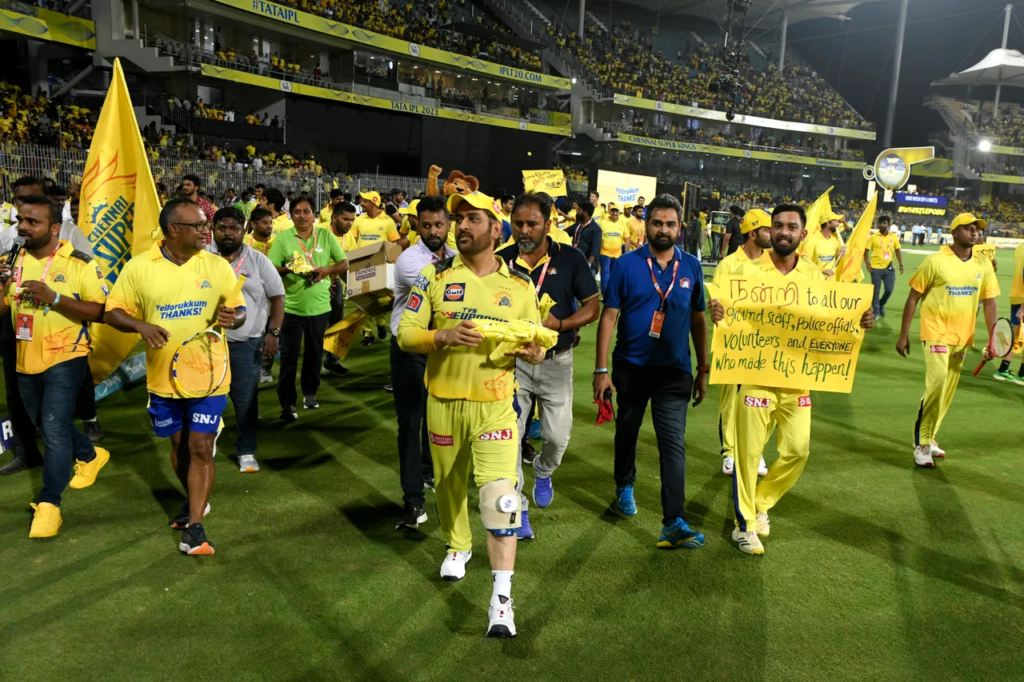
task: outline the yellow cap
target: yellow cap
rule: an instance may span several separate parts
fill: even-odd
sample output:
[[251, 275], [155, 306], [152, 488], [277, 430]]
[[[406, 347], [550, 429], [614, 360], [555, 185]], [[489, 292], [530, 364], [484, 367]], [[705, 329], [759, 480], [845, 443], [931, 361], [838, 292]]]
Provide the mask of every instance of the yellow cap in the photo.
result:
[[962, 226], [977, 223], [980, 228], [983, 229], [987, 226], [987, 221], [983, 219], [975, 217], [972, 213], [960, 213], [953, 221], [950, 228], [951, 232]]
[[619, 210], [618, 206], [614, 203], [613, 202], [609, 202], [606, 207], [606, 210], [610, 212], [610, 211], [615, 210]]
[[375, 191], [367, 191], [365, 192], [360, 192], [359, 195], [360, 198], [368, 200], [376, 206], [381, 207], [381, 198], [379, 193]]
[[477, 191], [465, 194], [454, 194], [448, 199], [447, 206], [450, 213], [456, 213], [459, 206], [463, 203], [467, 203], [474, 208], [488, 212], [496, 219], [500, 219], [501, 212], [499, 204], [491, 197], [481, 192]]
[[830, 210], [824, 213], [820, 217], [820, 224], [824, 224], [832, 220], [843, 220], [843, 216], [834, 212]]
[[418, 215], [417, 209], [419, 202], [419, 198], [409, 203], [408, 207], [404, 208], [399, 208], [399, 213], [403, 215]]
[[772, 223], [771, 215], [766, 211], [762, 209], [752, 209], [745, 214], [741, 223], [741, 233], [746, 234], [757, 229], [764, 227], [770, 227]]

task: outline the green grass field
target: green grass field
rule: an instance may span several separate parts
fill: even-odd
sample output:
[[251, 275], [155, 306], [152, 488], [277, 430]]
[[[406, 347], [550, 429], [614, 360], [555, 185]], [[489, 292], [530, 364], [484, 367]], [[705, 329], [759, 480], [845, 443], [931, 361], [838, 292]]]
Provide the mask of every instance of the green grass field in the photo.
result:
[[[462, 583], [445, 583], [436, 575], [444, 550], [430, 493], [424, 533], [394, 531], [400, 501], [392, 398], [380, 388], [388, 379], [387, 345], [356, 350], [346, 364], [354, 371], [348, 379], [324, 378], [319, 412], [302, 411], [296, 425], [280, 427], [274, 387], [262, 387], [261, 473], [240, 475], [232, 460], [234, 434], [221, 438], [218, 478], [206, 527], [218, 550], [215, 557], [185, 558], [166, 522], [182, 498], [168, 461], [167, 444], [151, 436], [142, 386], [99, 403], [112, 460], [93, 487], [64, 495], [64, 528], [52, 541], [28, 541], [29, 503], [40, 487], [40, 469], [0, 481], [0, 680], [422, 680], [487, 679], [602, 680], [972, 680], [1017, 678], [1024, 637], [1024, 532], [1013, 521], [1024, 503], [1018, 426], [1023, 388], [983, 378], [969, 377], [981, 353], [969, 353], [962, 384], [939, 438], [949, 457], [932, 471], [913, 467], [912, 428], [924, 382], [920, 346], [905, 360], [894, 349], [909, 276], [924, 256], [907, 254], [907, 274], [899, 278], [888, 316], [868, 335], [852, 395], [815, 394], [812, 459], [795, 489], [774, 509], [765, 558], [746, 557], [731, 543], [731, 483], [720, 474], [716, 389], [689, 416], [687, 513], [708, 536], [701, 551], [655, 549], [661, 518], [656, 443], [648, 420], [639, 440], [638, 516], [624, 521], [605, 512], [612, 497], [612, 424], [596, 428], [590, 388], [595, 329], [590, 328], [576, 352], [576, 425], [563, 466], [554, 477], [556, 500], [548, 510], [530, 510], [537, 539], [520, 545], [514, 588], [519, 639], [499, 642], [483, 638], [491, 579], [478, 520], [473, 521], [477, 553]], [[1009, 252], [1002, 251], [1001, 312], [1007, 309]]]

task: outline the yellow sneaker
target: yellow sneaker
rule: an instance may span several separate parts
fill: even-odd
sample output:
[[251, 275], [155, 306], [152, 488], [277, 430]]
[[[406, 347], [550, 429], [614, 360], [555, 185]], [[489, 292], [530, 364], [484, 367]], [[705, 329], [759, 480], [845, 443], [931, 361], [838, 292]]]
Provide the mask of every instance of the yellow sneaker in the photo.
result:
[[44, 538], [56, 536], [62, 523], [60, 508], [50, 503], [44, 502], [30, 505], [35, 511], [29, 534], [29, 538]]
[[68, 486], [73, 489], [81, 489], [91, 486], [95, 481], [100, 469], [110, 460], [110, 452], [99, 446], [95, 447], [96, 456], [92, 461], [88, 462], [76, 461], [74, 465], [74, 470], [75, 474]]

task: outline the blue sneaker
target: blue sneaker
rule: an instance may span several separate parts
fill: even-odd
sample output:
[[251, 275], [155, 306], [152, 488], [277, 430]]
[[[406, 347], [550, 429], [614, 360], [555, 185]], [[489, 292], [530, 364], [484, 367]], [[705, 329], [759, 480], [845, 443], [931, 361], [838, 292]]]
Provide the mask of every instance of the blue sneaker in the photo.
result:
[[521, 526], [516, 530], [517, 540], [525, 540], [534, 539], [534, 533], [530, 524], [528, 516], [528, 510], [523, 510], [521, 513]]
[[612, 511], [626, 517], [633, 516], [637, 514], [637, 508], [635, 503], [632, 484], [627, 486], [616, 488], [616, 496], [611, 506]]
[[553, 499], [553, 489], [551, 477], [536, 477], [533, 489], [533, 498], [536, 505], [541, 508], [545, 508], [549, 506]]
[[531, 440], [536, 440], [542, 438], [541, 424], [539, 419], [533, 419], [529, 425], [527, 431], [527, 438]]
[[680, 547], [691, 548], [701, 548], [705, 543], [705, 537], [702, 533], [692, 530], [686, 522], [682, 519], [677, 517], [671, 525], [664, 526], [656, 546], [663, 548], [676, 548]]

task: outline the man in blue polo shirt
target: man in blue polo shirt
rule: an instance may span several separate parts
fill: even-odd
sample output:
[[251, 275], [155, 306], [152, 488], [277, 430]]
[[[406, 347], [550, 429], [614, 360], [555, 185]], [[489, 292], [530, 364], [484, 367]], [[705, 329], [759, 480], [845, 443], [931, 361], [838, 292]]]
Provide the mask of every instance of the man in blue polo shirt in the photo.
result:
[[[598, 333], [596, 365], [593, 383], [596, 400], [617, 391], [614, 476], [617, 488], [612, 510], [626, 517], [637, 514], [633, 488], [636, 478], [636, 443], [649, 401], [659, 449], [664, 527], [656, 545], [666, 548], [704, 546], [704, 534], [691, 529], [684, 518], [685, 447], [684, 442], [687, 403], [693, 395], [695, 408], [704, 400], [708, 381], [708, 355], [702, 268], [697, 258], [674, 247], [682, 227], [683, 209], [673, 195], [659, 195], [647, 206], [646, 245], [621, 257], [608, 282]], [[616, 325], [618, 331], [610, 377], [607, 357]], [[697, 362], [696, 380], [693, 375], [690, 347], [691, 334]]]

